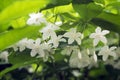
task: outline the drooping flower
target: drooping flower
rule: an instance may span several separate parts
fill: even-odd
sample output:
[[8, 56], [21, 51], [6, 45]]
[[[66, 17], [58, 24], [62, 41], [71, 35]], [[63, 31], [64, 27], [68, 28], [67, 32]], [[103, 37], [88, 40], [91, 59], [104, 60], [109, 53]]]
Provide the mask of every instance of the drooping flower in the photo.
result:
[[68, 38], [68, 44], [72, 44], [75, 40], [80, 46], [81, 42], [81, 38], [84, 36], [79, 32], [77, 32], [75, 28], [71, 28], [69, 32], [66, 32], [63, 36]]
[[[44, 52], [43, 55], [44, 53], [43, 60], [46, 61], [47, 61], [49, 56], [50, 58], [52, 55], [53, 53], [54, 55], [54, 50], [53, 50], [51, 45], [45, 42], [46, 43], [42, 43], [41, 46], [41, 47]], [[40, 52], [39, 54], [41, 54]], [[39, 55], [38, 56], [39, 58]]]
[[61, 54], [64, 55], [68, 55], [69, 57], [72, 52], [73, 50], [73, 52], [77, 50], [78, 50], [78, 46], [67, 46], [62, 50]]
[[105, 35], [109, 33], [109, 31], [107, 30], [103, 30], [102, 32], [100, 27], [97, 27], [94, 34], [93, 32], [90, 36], [90, 38], [94, 38], [93, 45], [95, 46], [100, 42], [98, 41], [102, 41], [105, 45], [107, 43], [107, 39], [106, 39]]
[[115, 60], [116, 58], [116, 54], [114, 50], [118, 47], [116, 47], [114, 46], [109, 48], [108, 46], [104, 46], [104, 48], [103, 46], [98, 54], [99, 55], [101, 55], [104, 62], [105, 61], [107, 60], [109, 56], [112, 56]]
[[8, 51], [4, 51], [0, 53], [0, 59], [6, 62], [8, 62]]
[[12, 46], [12, 47], [14, 50], [15, 51], [19, 50], [21, 53], [23, 51], [30, 46], [31, 46], [30, 43], [31, 45], [34, 41], [31, 39], [30, 39], [25, 38], [21, 40], [17, 43], [13, 45]]
[[30, 25], [40, 25], [42, 23], [46, 23], [46, 19], [43, 17], [42, 13], [33, 13], [29, 14], [30, 18], [27, 20], [27, 24]]
[[50, 37], [56, 36], [55, 30], [61, 29], [56, 25], [51, 23], [47, 23], [47, 24], [46, 28], [45, 26], [42, 30], [38, 31], [43, 33], [43, 40], [45, 40], [49, 38]]
[[53, 44], [53, 47], [57, 48], [59, 46], [59, 42], [65, 42], [67, 41], [63, 38], [62, 37], [64, 36], [60, 35], [58, 36], [54, 36], [49, 40], [50, 41], [48, 42]]
[[89, 65], [90, 63], [90, 59], [87, 53], [80, 52], [79, 48], [78, 50], [77, 50], [74, 52], [72, 54], [70, 58], [70, 61], [69, 62], [71, 67], [76, 68], [83, 68]]

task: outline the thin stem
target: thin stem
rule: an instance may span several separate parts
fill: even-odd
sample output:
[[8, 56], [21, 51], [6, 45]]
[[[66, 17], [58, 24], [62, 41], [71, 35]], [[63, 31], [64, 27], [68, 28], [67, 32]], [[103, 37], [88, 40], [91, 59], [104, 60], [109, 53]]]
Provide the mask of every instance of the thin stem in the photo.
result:
[[36, 67], [34, 72], [31, 78], [31, 80], [33, 80], [36, 75], [36, 73], [40, 65], [40, 62], [39, 62]]

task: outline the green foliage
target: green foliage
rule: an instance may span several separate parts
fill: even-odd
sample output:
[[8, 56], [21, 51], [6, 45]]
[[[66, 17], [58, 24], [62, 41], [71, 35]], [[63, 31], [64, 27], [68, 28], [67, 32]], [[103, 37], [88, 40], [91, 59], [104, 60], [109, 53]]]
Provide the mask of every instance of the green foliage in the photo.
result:
[[[90, 34], [94, 31], [95, 27], [99, 26], [103, 28], [104, 29], [109, 29], [112, 35], [108, 35], [115, 39], [114, 43], [110, 43], [110, 47], [112, 45], [116, 45], [120, 44], [120, 40], [113, 35], [116, 35], [120, 37], [120, 1], [118, 0], [0, 0], [0, 52], [7, 49], [8, 47], [11, 52], [9, 55], [9, 63], [13, 65], [12, 66], [0, 72], [0, 78], [9, 72], [12, 76], [11, 72], [18, 68], [30, 65], [32, 64], [36, 64], [41, 63], [40, 65], [44, 67], [44, 68], [40, 70], [41, 74], [36, 73], [32, 73], [33, 75], [35, 74], [40, 77], [40, 79], [44, 80], [46, 76], [47, 78], [45, 79], [53, 79], [57, 78], [58, 79], [60, 77], [60, 80], [66, 80], [64, 79], [71, 80], [77, 80], [79, 79], [84, 80], [85, 78], [88, 79], [90, 78], [92, 80], [91, 77], [95, 79], [102, 76], [100, 75], [109, 76], [110, 73], [106, 70], [104, 65], [100, 63], [101, 66], [97, 68], [91, 69], [86, 69], [85, 67], [86, 72], [81, 68], [82, 69], [74, 68], [70, 68], [69, 63], [69, 56], [65, 56], [61, 54], [61, 47], [64, 48], [65, 43], [60, 43], [60, 45], [57, 50], [56, 48], [55, 50], [55, 54], [51, 55], [53, 56], [48, 59], [48, 61], [43, 63], [43, 60], [33, 57], [30, 56], [30, 51], [29, 49], [25, 50], [22, 52], [17, 51], [17, 52], [12, 51], [9, 47], [24, 38], [35, 38], [40, 36], [40, 33], [38, 33], [38, 30], [42, 29], [44, 25], [36, 26], [35, 25], [29, 26], [26, 24], [28, 17], [29, 13], [38, 12], [39, 12], [43, 13], [46, 18], [48, 22], [52, 22], [53, 23], [61, 21], [63, 24], [60, 26], [61, 30], [56, 33], [62, 34], [69, 30], [67, 29], [73, 28], [77, 28], [77, 31], [82, 31], [80, 32], [84, 33], [84, 38], [80, 47], [83, 47], [80, 49], [88, 48], [88, 46], [91, 50], [94, 49], [91, 43], [90, 45], [91, 39], [88, 39]], [[71, 73], [75, 70], [80, 71], [81, 75], [77, 77]], [[113, 78], [118, 75], [116, 72], [116, 75], [112, 75], [111, 79], [115, 79]], [[107, 78], [105, 79], [109, 79], [111, 78]], [[113, 70], [114, 72], [114, 69], [110, 69]], [[61, 78], [62, 75], [63, 78]]]
[[[34, 0], [36, 1], [30, 0], [23, 0], [21, 1], [16, 1], [11, 5], [7, 6], [4, 10], [1, 11], [0, 16], [0, 25], [4, 25], [5, 23], [9, 23], [10, 21], [11, 20], [24, 16], [28, 14], [28, 13], [35, 12], [42, 8], [46, 6], [46, 4], [50, 1], [48, 0], [44, 1], [46, 0]], [[1, 26], [0, 29], [0, 31], [2, 31], [8, 28], [8, 26]], [[28, 4], [30, 5], [25, 5]]]
[[12, 30], [4, 32], [0, 34], [0, 42], [1, 46], [0, 44], [0, 50], [2, 50], [8, 47], [10, 47], [10, 45], [11, 45], [22, 39], [26, 37], [31, 37], [36, 35], [37, 33], [38, 35], [38, 30], [42, 28], [42, 26], [26, 26], [26, 27], [19, 29]]

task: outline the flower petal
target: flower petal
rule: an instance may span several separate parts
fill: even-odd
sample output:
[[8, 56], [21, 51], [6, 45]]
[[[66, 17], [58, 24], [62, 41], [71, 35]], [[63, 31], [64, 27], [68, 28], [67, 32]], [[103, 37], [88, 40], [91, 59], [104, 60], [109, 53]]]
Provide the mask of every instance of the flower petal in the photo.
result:
[[98, 44], [99, 40], [100, 39], [94, 39], [93, 41], [93, 45], [96, 46]]
[[31, 57], [33, 57], [37, 54], [35, 50], [32, 50], [30, 53]]
[[91, 38], [95, 38], [96, 34], [97, 33], [93, 33], [88, 37]]
[[80, 38], [76, 38], [76, 39], [77, 42], [80, 46], [81, 42]]
[[107, 41], [106, 37], [103, 36], [100, 40], [105, 44], [107, 43]]
[[117, 47], [114, 46], [110, 48], [111, 51], [116, 49]]
[[72, 44], [74, 41], [74, 39], [73, 38], [69, 38], [68, 40], [68, 44]]
[[100, 33], [101, 32], [101, 28], [99, 27], [97, 27], [95, 31], [96, 33]]
[[102, 35], [105, 35], [109, 33], [110, 31], [107, 30], [103, 30], [102, 33]]

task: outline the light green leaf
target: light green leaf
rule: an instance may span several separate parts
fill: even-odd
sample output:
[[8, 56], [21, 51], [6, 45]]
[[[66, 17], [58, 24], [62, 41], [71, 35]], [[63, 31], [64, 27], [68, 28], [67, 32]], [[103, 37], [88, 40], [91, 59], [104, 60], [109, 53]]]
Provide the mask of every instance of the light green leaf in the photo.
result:
[[[0, 25], [2, 25], [6, 23], [10, 22], [10, 20], [18, 18], [28, 14], [32, 12], [38, 11], [39, 9], [43, 8], [48, 4], [50, 0], [20, 0], [22, 1], [17, 1], [12, 4], [4, 9], [0, 14]], [[8, 28], [8, 26], [5, 27], [4, 25], [5, 28], [0, 27], [0, 31], [4, 30]]]
[[5, 32], [0, 34], [0, 50], [2, 50], [8, 47], [14, 43], [18, 41], [23, 38], [28, 37], [34, 36], [38, 34], [38, 30], [42, 28], [42, 26], [26, 26], [26, 27], [19, 29], [17, 29]]
[[91, 3], [87, 4], [73, 4], [73, 8], [78, 12], [82, 19], [86, 20], [84, 21], [89, 21], [91, 19], [95, 17], [101, 13], [103, 9], [103, 7], [101, 7], [101, 6], [94, 3]]

